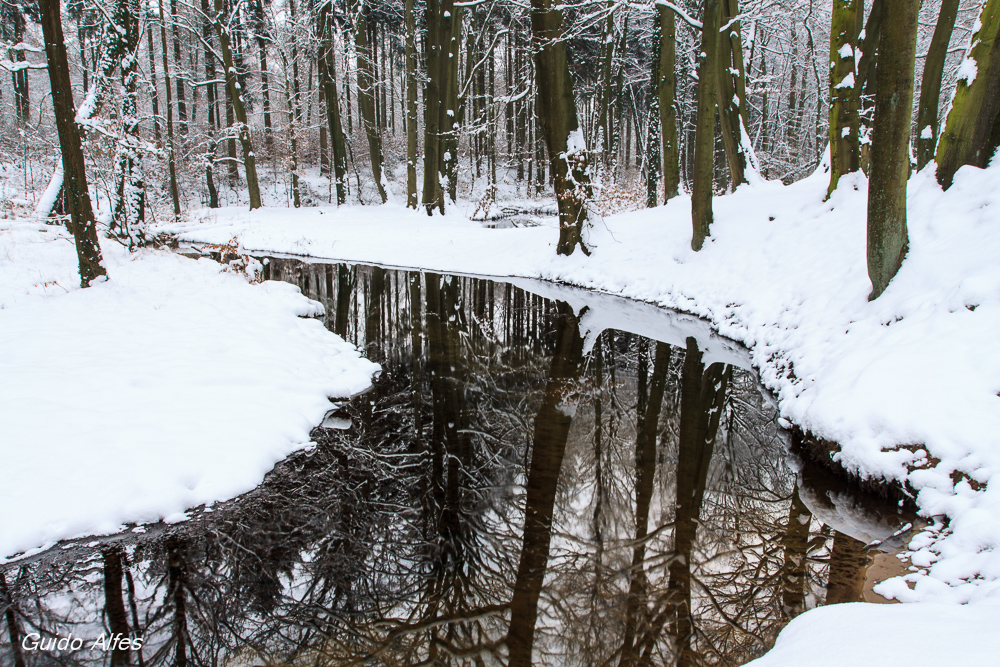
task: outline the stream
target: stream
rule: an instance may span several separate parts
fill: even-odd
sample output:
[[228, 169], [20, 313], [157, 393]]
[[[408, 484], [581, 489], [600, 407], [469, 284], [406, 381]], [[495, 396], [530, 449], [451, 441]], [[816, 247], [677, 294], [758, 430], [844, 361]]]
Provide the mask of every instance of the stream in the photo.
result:
[[851, 601], [884, 601], [870, 588], [904, 569], [897, 556], [913, 518], [893, 502], [870, 496], [792, 454], [772, 400], [760, 387], [744, 350], [696, 318], [619, 298], [536, 281], [491, 279], [265, 257], [265, 278], [293, 283], [326, 306], [325, 324], [383, 366], [371, 390], [337, 404], [312, 434], [313, 444], [277, 465], [258, 488], [238, 499], [190, 510], [187, 522], [133, 527], [118, 535], [69, 541], [44, 553], [4, 566], [0, 601], [13, 600], [0, 639], [0, 664], [51, 665], [349, 665], [740, 665], [764, 653], [788, 620], [814, 606]]

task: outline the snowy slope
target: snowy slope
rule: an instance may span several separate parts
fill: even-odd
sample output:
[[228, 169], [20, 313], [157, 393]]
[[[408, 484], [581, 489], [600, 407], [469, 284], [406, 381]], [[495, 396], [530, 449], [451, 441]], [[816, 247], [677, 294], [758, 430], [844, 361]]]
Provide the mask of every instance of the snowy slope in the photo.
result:
[[366, 388], [378, 367], [315, 320], [302, 317], [321, 314], [323, 308], [286, 283], [249, 284], [244, 276], [220, 271], [219, 264], [149, 249], [130, 257], [110, 241], [103, 244], [110, 279], [87, 290], [79, 290], [74, 245], [62, 228], [21, 221], [0, 225], [0, 454], [0, 505], [7, 508], [0, 518], [0, 560], [65, 538], [118, 531], [123, 523], [179, 518], [185, 509], [238, 495], [255, 487], [276, 462], [309, 442], [309, 433], [331, 406], [328, 397], [347, 397]]
[[992, 479], [1000, 470], [1000, 357], [995, 341], [1000, 317], [1000, 164], [986, 170], [964, 167], [946, 194], [933, 182], [932, 165], [910, 182], [909, 213], [910, 252], [898, 276], [879, 300], [869, 304], [865, 254], [866, 180], [860, 175], [849, 176], [829, 201], [824, 201], [828, 176], [822, 172], [787, 187], [771, 181], [716, 199], [713, 235], [700, 254], [690, 251], [690, 199], [681, 197], [666, 206], [597, 220], [589, 234], [594, 255], [555, 256], [556, 228], [484, 229], [459, 210], [441, 219], [393, 205], [370, 207], [199, 211], [190, 222], [163, 228], [186, 240], [219, 243], [237, 235], [244, 248], [443, 271], [540, 278], [601, 290], [683, 310], [710, 319], [722, 334], [747, 344], [764, 384], [776, 394], [784, 418], [842, 446], [841, 464], [861, 474], [908, 482], [919, 491], [918, 503], [925, 515], [948, 515], [948, 529], [924, 531], [912, 543], [915, 572], [882, 588], [897, 598], [967, 601], [1000, 594], [1000, 483]]

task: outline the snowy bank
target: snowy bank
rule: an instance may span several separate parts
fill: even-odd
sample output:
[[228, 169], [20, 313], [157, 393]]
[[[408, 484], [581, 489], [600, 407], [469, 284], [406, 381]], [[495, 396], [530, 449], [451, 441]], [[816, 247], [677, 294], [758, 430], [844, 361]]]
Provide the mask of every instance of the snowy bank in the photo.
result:
[[991, 603], [966, 606], [930, 603], [917, 605], [887, 605], [852, 603], [819, 607], [793, 620], [781, 632], [773, 649], [762, 657], [749, 663], [746, 667], [843, 667], [849, 665], [877, 664], [881, 667], [900, 667], [952, 665], [994, 665], [1000, 652], [1000, 633], [995, 632], [1000, 620], [1000, 605]]
[[214, 261], [188, 259], [169, 252], [147, 250], [130, 256], [110, 241], [103, 244], [110, 280], [81, 291], [73, 242], [62, 228], [17, 220], [0, 225], [0, 424], [0, 506], [7, 508], [0, 519], [0, 560], [71, 537], [116, 532], [126, 523], [180, 519], [185, 509], [238, 495], [255, 487], [276, 462], [308, 443], [310, 431], [331, 407], [328, 397], [347, 397], [367, 388], [377, 367], [311, 317], [322, 313], [322, 306], [304, 297], [295, 286], [274, 282], [252, 285], [242, 275], [226, 272]]
[[917, 503], [926, 516], [947, 516], [951, 523], [934, 522], [911, 543], [913, 570], [906, 580], [894, 579], [881, 590], [899, 599], [969, 601], [1000, 594], [1000, 483], [993, 479], [1000, 467], [1000, 357], [995, 341], [1000, 321], [1000, 164], [987, 170], [964, 167], [946, 194], [933, 181], [932, 165], [910, 182], [909, 213], [910, 250], [901, 270], [881, 299], [869, 304], [865, 254], [867, 183], [862, 175], [847, 176], [829, 201], [824, 201], [828, 177], [822, 172], [789, 186], [770, 181], [715, 200], [713, 235], [699, 254], [690, 250], [690, 199], [681, 196], [664, 207], [613, 216], [595, 223], [589, 237], [594, 255], [555, 256], [555, 226], [488, 230], [466, 217], [473, 209], [433, 218], [398, 206], [198, 211], [188, 223], [163, 227], [185, 241], [219, 243], [237, 236], [245, 249], [444, 271], [541, 278], [609, 292], [689, 312], [710, 320], [720, 333], [746, 344], [763, 383], [778, 397], [782, 418], [841, 446], [840, 463], [855, 473], [906, 483], [919, 492]]

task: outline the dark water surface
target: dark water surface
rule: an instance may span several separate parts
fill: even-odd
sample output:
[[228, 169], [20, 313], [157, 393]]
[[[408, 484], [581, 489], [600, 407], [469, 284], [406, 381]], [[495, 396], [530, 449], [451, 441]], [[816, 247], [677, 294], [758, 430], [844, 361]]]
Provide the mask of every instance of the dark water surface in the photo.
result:
[[[864, 544], [889, 536], [905, 522], [893, 507], [852, 493], [791, 459], [773, 406], [761, 392], [741, 350], [692, 318], [623, 300], [537, 283], [502, 283], [481, 279], [271, 258], [266, 275], [294, 283], [327, 306], [326, 326], [361, 347], [384, 368], [372, 390], [339, 406], [313, 434], [315, 446], [280, 463], [257, 490], [233, 501], [195, 510], [184, 524], [139, 527], [121, 536], [70, 543], [5, 568], [0, 590], [0, 663], [35, 665], [331, 665], [738, 665], [763, 653], [788, 619], [816, 605], [862, 599], [875, 550]], [[141, 650], [91, 646], [102, 632], [143, 637]], [[86, 640], [81, 650], [29, 650], [37, 642], [73, 636]]]

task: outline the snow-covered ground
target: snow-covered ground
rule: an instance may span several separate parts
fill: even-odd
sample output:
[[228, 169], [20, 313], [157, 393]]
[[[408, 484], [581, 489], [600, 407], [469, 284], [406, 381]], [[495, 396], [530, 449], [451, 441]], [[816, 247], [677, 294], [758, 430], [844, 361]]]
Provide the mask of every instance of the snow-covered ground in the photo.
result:
[[986, 170], [964, 167], [946, 194], [933, 180], [933, 165], [911, 179], [909, 191], [909, 255], [884, 296], [870, 303], [865, 258], [867, 182], [861, 174], [845, 178], [830, 200], [824, 202], [828, 176], [821, 171], [788, 187], [771, 181], [716, 199], [712, 237], [699, 254], [690, 250], [690, 200], [684, 196], [663, 207], [596, 220], [588, 236], [593, 255], [555, 256], [555, 226], [490, 230], [468, 219], [474, 206], [457, 206], [448, 216], [431, 218], [393, 204], [377, 207], [197, 211], [188, 222], [162, 228], [188, 241], [219, 243], [236, 237], [245, 249], [485, 275], [541, 278], [618, 294], [707, 317], [721, 333], [746, 344], [763, 383], [777, 395], [783, 419], [841, 445], [840, 463], [862, 476], [905, 482], [918, 491], [917, 504], [926, 517], [945, 517], [914, 537], [910, 545], [911, 574], [881, 584], [882, 594], [904, 601], [971, 602], [1000, 597], [1000, 352], [995, 341], [1000, 319], [1000, 163]]
[[276, 462], [309, 443], [309, 433], [331, 406], [328, 397], [346, 397], [365, 389], [377, 367], [311, 317], [323, 309], [286, 282], [251, 283], [241, 274], [224, 271], [214, 261], [189, 259], [167, 251], [145, 250], [131, 256], [110, 240], [102, 243], [110, 280], [81, 291], [73, 242], [63, 228], [19, 219], [0, 221], [0, 506], [0, 562], [19, 553], [33, 552], [63, 538], [117, 532], [125, 523], [181, 519], [185, 509], [238, 495], [255, 487]]

